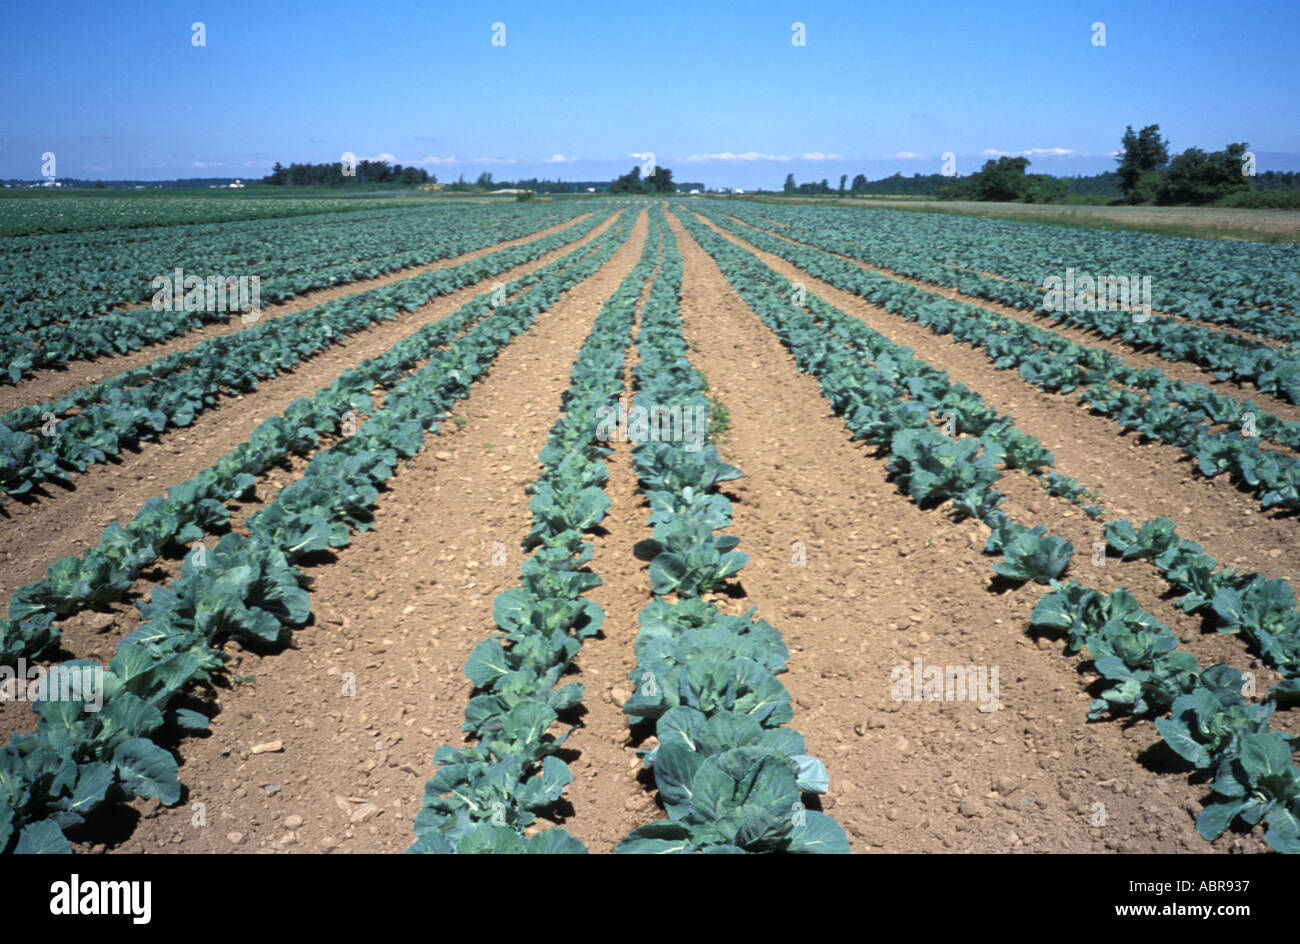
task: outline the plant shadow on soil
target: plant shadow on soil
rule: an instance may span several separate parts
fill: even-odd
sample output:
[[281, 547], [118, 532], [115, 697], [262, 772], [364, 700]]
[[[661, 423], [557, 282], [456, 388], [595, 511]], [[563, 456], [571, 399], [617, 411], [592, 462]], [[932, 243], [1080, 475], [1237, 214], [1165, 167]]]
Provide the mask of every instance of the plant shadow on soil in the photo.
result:
[[[34, 484], [24, 492], [18, 493], [6, 493], [6, 498], [11, 499], [27, 507], [34, 507], [57, 496], [52, 492], [45, 485], [55, 486], [64, 493], [73, 494], [77, 489], [75, 484], [70, 475], [66, 476], [59, 476], [51, 475]], [[12, 517], [4, 507], [0, 505], [0, 513], [7, 519]]]
[[[576, 816], [576, 810], [566, 797], [562, 796], [545, 807], [538, 808], [534, 811], [537, 818], [546, 820], [557, 826], [563, 827], [570, 820]], [[560, 749], [553, 755], [571, 765], [575, 759], [579, 756], [579, 752]]]
[[[1162, 739], [1146, 749], [1139, 752], [1136, 759], [1145, 768], [1155, 773], [1180, 775], [1186, 777], [1190, 783], [1197, 785], [1207, 785], [1214, 778], [1214, 771], [1199, 771], [1173, 751]], [[1137, 721], [1131, 721], [1123, 726], [1126, 729], [1135, 725]], [[1203, 798], [1203, 802], [1208, 801], [1208, 796]]]
[[[159, 438], [143, 440], [137, 439], [119, 441], [119, 452], [106, 456], [102, 461], [88, 464], [85, 470], [66, 470], [61, 474], [53, 474], [34, 484], [26, 492], [7, 495], [27, 507], [33, 507], [59, 496], [44, 486], [46, 482], [58, 489], [60, 494], [72, 494], [78, 492], [79, 488], [75, 477], [83, 474], [96, 466], [109, 466], [122, 467], [127, 459], [135, 459], [143, 454], [142, 446], [144, 442], [157, 443]], [[0, 516], [7, 518], [11, 517], [1, 504]], [[182, 429], [184, 427], [168, 427], [167, 433]]]
[[[112, 850], [129, 840], [144, 817], [141, 811], [125, 802], [113, 802], [106, 796], [106, 801], [98, 806], [86, 819], [84, 823], [66, 828], [65, 832], [70, 842], [100, 844], [107, 850]], [[184, 804], [188, 796], [188, 791], [182, 783], [179, 805]], [[130, 797], [118, 797], [129, 801]]]
[[[1135, 758], [1142, 767], [1156, 774], [1175, 774], [1187, 777], [1192, 784], [1205, 783], [1212, 779], [1213, 771], [1197, 771], [1169, 747], [1165, 741], [1160, 740], [1139, 752]], [[1114, 686], [1113, 681], [1097, 675], [1096, 663], [1090, 659], [1082, 659], [1075, 667], [1075, 673], [1081, 678], [1092, 675], [1097, 677], [1083, 683], [1083, 691], [1094, 699], [1100, 698], [1102, 692]], [[1152, 721], [1152, 717], [1137, 718], [1132, 716], [1103, 715], [1103, 717], [1086, 721], [1086, 725], [1117, 725], [1123, 733], [1140, 726], [1144, 721]]]
[[[1198, 461], [1194, 455], [1184, 452], [1174, 460], [1176, 465], [1188, 467], [1190, 481], [1208, 485], [1221, 476], [1226, 476], [1233, 489], [1248, 500], [1258, 500], [1260, 489], [1251, 486], [1243, 479], [1228, 472], [1222, 472], [1211, 478], [1200, 473]], [[1166, 445], [1176, 449], [1183, 449], [1179, 445], [1166, 443], [1158, 439], [1153, 439], [1132, 428], [1121, 428], [1118, 435], [1119, 440], [1126, 440], [1136, 446], [1155, 447]], [[1269, 520], [1293, 520], [1300, 519], [1300, 508], [1287, 508], [1275, 506], [1268, 509], [1261, 509], [1260, 513]], [[1291, 453], [1280, 445], [1269, 448], [1261, 447], [1261, 451], [1275, 451], [1287, 455]], [[1105, 417], [1108, 415], [1094, 410], [1089, 415]]]

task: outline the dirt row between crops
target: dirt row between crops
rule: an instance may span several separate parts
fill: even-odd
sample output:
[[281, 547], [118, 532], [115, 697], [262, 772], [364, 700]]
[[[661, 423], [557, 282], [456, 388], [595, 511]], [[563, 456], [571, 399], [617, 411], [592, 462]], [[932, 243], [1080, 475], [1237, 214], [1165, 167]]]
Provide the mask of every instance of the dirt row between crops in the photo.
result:
[[[2, 513], [7, 517], [0, 526], [0, 593], [6, 599], [16, 588], [40, 578], [51, 561], [81, 552], [97, 543], [102, 529], [114, 521], [125, 522], [149, 499], [207, 467], [247, 438], [262, 421], [283, 411], [295, 399], [312, 396], [348, 368], [381, 354], [428, 322], [441, 320], [484, 290], [482, 280], [435, 299], [419, 309], [376, 324], [300, 363], [294, 370], [263, 380], [255, 391], [224, 398], [197, 416], [189, 426], [169, 429], [157, 440], [143, 441], [108, 463], [95, 465], [74, 477], [71, 491], [49, 483], [36, 501], [9, 500]], [[490, 278], [506, 282], [550, 263], [577, 247], [590, 244], [613, 224], [613, 216], [580, 240], [556, 249], [540, 258]]]
[[[1074, 660], [1062, 657], [1060, 643], [1036, 642], [1027, 634], [1028, 614], [1043, 590], [1032, 584], [1010, 592], [991, 589], [991, 559], [980, 551], [988, 528], [976, 521], [952, 522], [941, 510], [921, 511], [886, 480], [886, 461], [850, 438], [811, 377], [798, 371], [790, 355], [726, 282], [714, 261], [674, 223], [686, 261], [683, 312], [687, 335], [700, 350], [692, 359], [730, 410], [733, 429], [721, 454], [746, 474], [725, 487], [736, 503], [732, 533], [752, 560], [738, 575], [745, 597], [716, 601], [736, 614], [751, 606], [782, 632], [792, 653], [784, 683], [795, 698], [794, 728], [806, 735], [808, 752], [824, 760], [831, 778], [824, 808], [846, 828], [855, 851], [916, 852], [1166, 852], [1259, 847], [1253, 838], [1207, 844], [1193, 831], [1200, 793], [1182, 774], [1160, 773], [1152, 724], [1085, 723], [1089, 696]], [[998, 670], [997, 710], [981, 711], [978, 702], [894, 700], [893, 685], [921, 659], [921, 666], [972, 666]]]
[[[836, 258], [877, 274], [905, 283], [951, 300], [976, 306], [1056, 333], [1076, 343], [1105, 350], [1121, 358], [1126, 365], [1135, 368], [1155, 368], [1171, 378], [1190, 383], [1201, 383], [1225, 395], [1241, 399], [1253, 398], [1260, 407], [1286, 420], [1300, 421], [1300, 406], [1275, 396], [1260, 392], [1253, 383], [1218, 379], [1210, 369], [1188, 361], [1171, 361], [1127, 343], [1104, 337], [1096, 332], [1064, 325], [1040, 313], [1032, 313], [1000, 303], [906, 276], [888, 269], [830, 252]], [[822, 249], [816, 246], [775, 233], [769, 233], [775, 238], [805, 248]], [[745, 221], [730, 217], [745, 226]]]
[[1162, 515], [1177, 522], [1181, 536], [1199, 542], [1224, 565], [1244, 567], [1273, 577], [1294, 578], [1300, 551], [1300, 524], [1293, 515], [1276, 509], [1262, 512], [1254, 495], [1233, 485], [1224, 474], [1209, 480], [1194, 474], [1192, 459], [1175, 446], [1143, 441], [1133, 432], [1123, 434], [1111, 418], [1094, 414], [1070, 394], [1049, 394], [1021, 379], [1016, 371], [995, 369], [981, 352], [832, 286], [742, 240], [725, 233], [725, 238], [745, 248], [785, 278], [803, 282], [810, 290], [894, 342], [912, 348], [918, 356], [984, 397], [986, 404], [1013, 418], [1019, 429], [1037, 437], [1055, 454], [1057, 470], [1101, 491], [1100, 501], [1111, 518], [1131, 518], [1137, 523]]
[[518, 238], [502, 241], [481, 249], [418, 266], [409, 267], [380, 276], [307, 291], [286, 302], [264, 306], [260, 317], [254, 325], [245, 324], [238, 315], [233, 315], [227, 322], [205, 325], [166, 341], [124, 354], [115, 354], [88, 360], [73, 361], [61, 366], [32, 372], [17, 385], [0, 386], [0, 412], [7, 412], [23, 405], [53, 401], [73, 390], [105, 379], [177, 351], [187, 350], [212, 337], [229, 334], [337, 299], [466, 262], [497, 251], [537, 240], [570, 228], [591, 215], [584, 214], [573, 219]]
[[[467, 420], [461, 429], [448, 422], [415, 458], [400, 465], [377, 504], [375, 526], [336, 552], [336, 561], [310, 568], [314, 621], [294, 634], [293, 647], [269, 656], [229, 646], [237, 655], [227, 674], [243, 682], [217, 692], [211, 735], [180, 742], [181, 780], [189, 792], [175, 808], [138, 800], [110, 845], [113, 851], [399, 852], [414, 840], [413, 823], [438, 745], [465, 743], [459, 729], [471, 688], [461, 671], [471, 648], [496, 631], [490, 615], [494, 596], [519, 582], [520, 542], [532, 526], [526, 489], [542, 471], [536, 458], [559, 411], [572, 363], [600, 308], [635, 264], [649, 228], [642, 213], [629, 239], [597, 273], [563, 295], [535, 326], [509, 344], [456, 412]], [[622, 645], [607, 626], [607, 639], [587, 639], [579, 660], [601, 646]], [[203, 803], [204, 826], [195, 826], [195, 803]], [[585, 776], [584, 757], [572, 762], [578, 778]], [[505, 553], [502, 566], [492, 564], [496, 549]], [[575, 678], [598, 688], [584, 672]]]

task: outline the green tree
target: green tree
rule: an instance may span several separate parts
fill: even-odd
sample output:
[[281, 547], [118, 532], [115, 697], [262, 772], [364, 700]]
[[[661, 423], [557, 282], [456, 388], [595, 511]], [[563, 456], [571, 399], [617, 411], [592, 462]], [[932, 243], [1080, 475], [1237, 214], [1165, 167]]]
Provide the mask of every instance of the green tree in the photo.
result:
[[615, 179], [609, 187], [611, 193], [645, 193], [644, 183], [640, 177], [640, 165], [635, 165], [630, 172]]
[[1243, 159], [1249, 144], [1243, 142], [1228, 145], [1226, 149], [1208, 154], [1199, 148], [1190, 148], [1173, 158], [1163, 175], [1157, 194], [1157, 202], [1165, 205], [1183, 203], [1198, 204], [1209, 203], [1233, 193], [1250, 189], [1248, 178], [1242, 173]]
[[1151, 170], [1142, 173], [1134, 184], [1132, 188], [1125, 197], [1126, 202], [1133, 204], [1152, 204], [1158, 201], [1164, 182], [1164, 172], [1157, 170]]
[[842, 174], [840, 178], [838, 192], [840, 196], [844, 196], [846, 189], [846, 183], [848, 179], [848, 174]]
[[669, 193], [676, 192], [676, 186], [673, 182], [671, 169], [656, 165], [654, 174], [644, 179], [649, 192], [665, 192]]
[[795, 193], [797, 189], [793, 173], [788, 173], [785, 180], [783, 188], [783, 192], [788, 195]]
[[976, 199], [986, 201], [1010, 202], [1018, 199], [1024, 194], [1025, 180], [1025, 172], [1030, 163], [1029, 159], [1024, 157], [1004, 157], [995, 160], [990, 159], [978, 174], [974, 175], [977, 179], [975, 186]]
[[1116, 158], [1120, 180], [1120, 189], [1127, 202], [1136, 202], [1132, 197], [1133, 192], [1143, 174], [1161, 170], [1169, 162], [1168, 141], [1160, 137], [1158, 124], [1152, 124], [1135, 134], [1131, 126], [1127, 126], [1121, 142], [1121, 155]]
[[[981, 170], [967, 177], [943, 183], [933, 192], [941, 199], [960, 199], [984, 201], [1042, 203], [1061, 202], [1069, 191], [1066, 182], [1048, 175], [1025, 173], [1030, 161], [1024, 157], [1004, 157], [987, 161]], [[919, 192], [933, 180], [915, 175], [907, 189]], [[890, 183], [887, 179], [878, 183], [884, 185]], [[906, 180], [899, 177], [900, 185]]]
[[1019, 199], [1026, 203], [1055, 203], [1062, 202], [1066, 196], [1068, 189], [1068, 185], [1064, 180], [1043, 174], [1026, 175]]
[[678, 185], [672, 181], [672, 169], [656, 165], [654, 174], [642, 178], [640, 165], [633, 167], [631, 171], [617, 178], [610, 184], [609, 191], [613, 193], [675, 193]]
[[866, 191], [868, 186], [868, 181], [864, 174], [858, 173], [853, 179], [851, 185], [851, 192], [857, 193]]

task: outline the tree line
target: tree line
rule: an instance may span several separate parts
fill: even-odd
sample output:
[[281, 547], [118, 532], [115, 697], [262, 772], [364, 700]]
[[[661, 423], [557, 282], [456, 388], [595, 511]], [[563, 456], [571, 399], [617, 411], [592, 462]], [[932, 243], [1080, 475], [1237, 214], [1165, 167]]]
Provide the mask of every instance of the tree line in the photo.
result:
[[787, 195], [876, 194], [932, 196], [938, 199], [1038, 203], [1060, 203], [1069, 196], [1113, 198], [1114, 203], [1180, 205], [1284, 206], [1300, 208], [1300, 173], [1270, 171], [1255, 175], [1246, 142], [1229, 144], [1223, 150], [1209, 152], [1193, 147], [1171, 157], [1167, 140], [1160, 137], [1158, 125], [1150, 125], [1135, 133], [1130, 125], [1123, 134], [1116, 170], [1089, 176], [1060, 177], [1028, 173], [1029, 158], [1005, 156], [988, 160], [980, 170], [962, 178], [935, 174], [904, 176], [898, 173], [874, 182], [858, 173], [847, 186], [848, 175], [841, 175], [837, 190], [826, 180], [796, 184], [793, 174], [787, 174], [782, 191]]
[[465, 181], [463, 174], [457, 182], [444, 185], [444, 189], [451, 190], [518, 189], [550, 194], [579, 193], [591, 191], [616, 193], [640, 193], [675, 192], [679, 189], [705, 189], [703, 183], [673, 183], [671, 168], [656, 167], [656, 174], [645, 178], [641, 177], [640, 167], [635, 167], [627, 174], [622, 175], [612, 181], [604, 180], [571, 181], [524, 178], [513, 181], [494, 181], [492, 173], [482, 173], [473, 184]]
[[1171, 158], [1169, 151], [1169, 141], [1160, 136], [1159, 125], [1152, 124], [1135, 133], [1129, 125], [1121, 141], [1122, 151], [1117, 159], [1121, 191], [1125, 202], [1131, 204], [1202, 204], [1250, 190], [1250, 174], [1253, 170], [1253, 158], [1247, 158], [1248, 144], [1243, 142], [1229, 144], [1222, 150], [1209, 153], [1194, 146]]
[[[637, 167], [611, 181], [571, 181], [524, 178], [513, 181], [494, 181], [492, 172], [482, 172], [471, 183], [462, 173], [457, 180], [443, 184], [442, 189], [455, 192], [464, 192], [500, 189], [517, 189], [545, 193], [579, 193], [591, 190], [618, 193], [670, 193], [682, 189], [706, 189], [702, 183], [675, 183], [672, 178], [672, 169], [657, 166], [653, 175], [641, 178], [641, 167]], [[263, 183], [280, 186], [343, 186], [358, 183], [394, 183], [411, 186], [426, 183], [438, 184], [438, 178], [421, 168], [379, 161], [362, 160], [356, 163], [354, 176], [343, 175], [341, 163], [291, 163], [287, 168], [277, 161], [271, 173], [262, 179]]]
[[629, 193], [633, 194], [658, 193], [675, 193], [679, 187], [672, 180], [672, 169], [656, 166], [653, 174], [642, 178], [640, 166], [634, 166], [630, 172], [620, 176], [612, 182], [609, 189], [611, 193]]
[[287, 168], [277, 161], [274, 165], [271, 173], [262, 179], [263, 183], [280, 186], [344, 186], [363, 183], [394, 183], [406, 185], [417, 185], [428, 181], [431, 177], [425, 169], [382, 161], [361, 160], [355, 164], [355, 175], [344, 175], [342, 162], [320, 163], [291, 163]]

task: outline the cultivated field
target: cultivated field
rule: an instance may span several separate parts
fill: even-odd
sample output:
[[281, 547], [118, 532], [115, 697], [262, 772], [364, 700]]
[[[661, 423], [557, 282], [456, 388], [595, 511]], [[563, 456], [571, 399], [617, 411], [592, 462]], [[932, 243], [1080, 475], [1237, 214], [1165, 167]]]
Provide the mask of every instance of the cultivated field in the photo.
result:
[[541, 202], [235, 200], [168, 210], [165, 202], [0, 199], [0, 591], [0, 725], [15, 738], [0, 753], [0, 847], [11, 852], [1235, 852], [1300, 851], [1300, 770], [1292, 758], [1300, 668], [1300, 244], [1221, 241], [884, 209], [692, 199], [599, 198]]
[[1076, 205], [924, 200], [881, 195], [866, 197], [728, 197], [731, 201], [872, 207], [887, 207], [900, 210], [968, 215], [1061, 225], [1193, 237], [1203, 237], [1264, 242], [1300, 242], [1300, 216], [1291, 210], [1246, 209], [1229, 207]]

